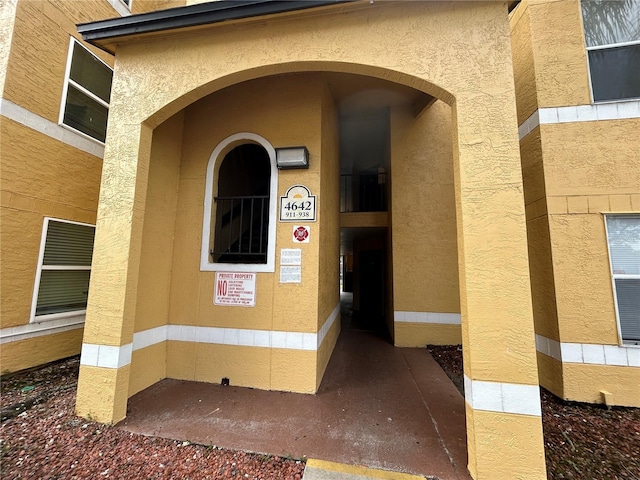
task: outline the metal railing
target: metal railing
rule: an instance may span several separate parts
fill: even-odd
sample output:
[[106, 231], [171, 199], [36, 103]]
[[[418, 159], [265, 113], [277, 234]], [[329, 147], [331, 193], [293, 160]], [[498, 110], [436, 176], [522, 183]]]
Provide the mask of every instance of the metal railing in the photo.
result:
[[213, 247], [210, 252], [214, 263], [266, 263], [267, 257], [268, 224], [269, 216], [269, 195], [263, 196], [227, 197], [215, 197], [216, 207], [216, 217]]
[[387, 197], [386, 176], [385, 172], [373, 173], [347, 174], [341, 175], [340, 196], [340, 212], [366, 212], [387, 211]]

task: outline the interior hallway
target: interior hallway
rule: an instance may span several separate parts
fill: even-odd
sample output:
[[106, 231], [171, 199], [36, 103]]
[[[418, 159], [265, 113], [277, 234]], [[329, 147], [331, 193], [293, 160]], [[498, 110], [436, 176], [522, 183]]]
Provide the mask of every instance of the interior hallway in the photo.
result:
[[166, 379], [129, 399], [128, 417], [118, 425], [128, 431], [254, 452], [320, 459], [397, 471], [435, 476], [443, 480], [471, 478], [467, 472], [464, 400], [456, 388], [425, 349], [395, 349], [386, 337], [359, 327], [345, 311], [342, 331], [318, 393], [310, 395], [264, 391], [246, 388]]

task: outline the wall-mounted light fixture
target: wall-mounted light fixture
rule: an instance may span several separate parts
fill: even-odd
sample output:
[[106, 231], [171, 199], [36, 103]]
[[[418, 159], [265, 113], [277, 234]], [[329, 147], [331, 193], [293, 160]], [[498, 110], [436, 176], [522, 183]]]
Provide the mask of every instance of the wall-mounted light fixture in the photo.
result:
[[276, 161], [278, 169], [305, 169], [309, 168], [309, 152], [305, 146], [301, 146], [297, 147], [292, 147], [276, 148]]

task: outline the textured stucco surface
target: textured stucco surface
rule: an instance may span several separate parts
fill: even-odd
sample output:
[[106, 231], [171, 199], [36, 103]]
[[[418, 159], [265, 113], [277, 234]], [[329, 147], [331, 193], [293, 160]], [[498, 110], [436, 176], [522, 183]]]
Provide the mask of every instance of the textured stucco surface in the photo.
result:
[[[537, 333], [560, 342], [606, 345], [619, 344], [603, 213], [640, 211], [640, 152], [629, 144], [640, 127], [639, 119], [565, 122], [540, 125], [521, 140], [522, 168], [525, 192], [534, 318]], [[514, 68], [519, 124], [540, 107], [590, 105], [591, 99], [579, 0], [548, 1], [544, 0], [522, 1], [511, 16], [512, 43], [514, 51]], [[561, 397], [586, 402], [601, 402], [600, 391], [606, 386], [623, 393], [613, 398], [615, 404], [628, 404], [628, 390], [639, 384], [635, 367], [608, 367], [593, 365], [563, 363], [538, 353], [540, 383]]]
[[538, 107], [534, 58], [533, 53], [533, 43], [529, 6], [528, 0], [523, 0], [512, 13], [510, 19], [511, 40], [516, 98], [518, 125], [522, 124]]
[[[518, 147], [517, 126], [506, 3], [435, 2], [377, 3], [362, 2], [337, 9], [342, 14], [305, 14], [284, 16], [278, 21], [259, 20], [226, 25], [184, 35], [157, 36], [152, 40], [119, 45], [102, 186], [93, 285], [110, 289], [109, 301], [90, 303], [86, 328], [99, 330], [108, 322], [123, 326], [120, 338], [105, 335], [106, 343], [127, 341], [134, 321], [131, 317], [140, 252], [140, 236], [150, 152], [150, 128], [213, 91], [253, 78], [290, 72], [330, 70], [363, 74], [400, 83], [427, 92], [452, 105], [453, 162], [465, 369], [469, 378], [529, 384], [537, 383], [525, 231], [525, 219]], [[317, 154], [320, 149], [320, 102], [304, 95], [306, 89], [319, 88], [312, 79], [287, 92], [276, 76], [271, 94], [249, 104], [248, 97], [215, 95], [189, 108], [185, 115], [184, 145], [197, 145], [189, 153], [183, 148], [178, 209], [181, 213], [184, 181], [198, 186], [198, 174], [185, 175], [185, 160], [210, 141], [204, 151], [209, 153], [240, 111], [245, 130], [255, 129], [277, 147], [282, 142], [307, 145], [311, 153], [311, 169], [303, 172], [282, 172], [278, 179], [281, 192], [294, 183], [304, 183], [317, 192], [319, 185]], [[303, 282], [273, 296], [272, 328], [307, 332], [317, 328], [317, 309], [303, 301], [293, 304], [289, 299], [299, 291], [317, 293], [317, 275], [303, 271]], [[315, 390], [315, 352], [273, 351], [271, 371], [282, 375], [270, 378], [273, 389]], [[541, 434], [531, 437], [530, 430], [511, 428], [508, 435], [487, 435], [485, 420], [474, 427], [483, 433], [482, 455], [488, 443], [505, 458], [542, 448]], [[223, 314], [203, 305], [213, 282], [211, 275], [201, 274], [199, 316], [217, 322]], [[318, 245], [313, 242], [303, 247], [303, 263], [317, 273]], [[544, 463], [540, 454], [526, 459], [530, 478], [544, 478]], [[290, 229], [278, 229], [278, 245], [287, 244]], [[259, 274], [259, 292], [269, 292], [269, 279]], [[541, 431], [539, 418], [526, 418], [527, 427]], [[272, 109], [260, 107], [277, 100], [280, 115], [275, 116]], [[185, 195], [184, 202], [200, 206], [196, 195]], [[301, 374], [311, 363], [314, 373], [310, 379]], [[519, 470], [524, 464], [518, 460], [506, 462]], [[196, 143], [186, 141], [197, 130]], [[125, 392], [114, 405], [127, 401]], [[178, 247], [178, 234], [173, 251], [187, 251]], [[245, 321], [239, 312], [237, 323]]]
[[4, 88], [13, 35], [14, 24], [18, 0], [4, 0], [0, 6], [0, 96], [4, 97]]
[[623, 367], [607, 365], [594, 365], [566, 363], [564, 367], [565, 377], [564, 399], [595, 403], [603, 403], [600, 391], [606, 391], [612, 394], [612, 405], [640, 407], [640, 367]]
[[560, 361], [539, 352], [537, 352], [538, 367], [539, 375], [540, 385], [560, 398], [564, 398], [563, 365]]
[[410, 323], [402, 322], [395, 322], [394, 344], [399, 347], [423, 347], [427, 345], [457, 345], [462, 343], [461, 330], [461, 325], [431, 324]]
[[157, 344], [141, 349], [132, 352], [132, 356], [130, 370], [130, 376], [128, 390], [128, 398], [142, 390], [166, 377], [167, 363], [167, 346], [165, 342]]
[[451, 138], [451, 108], [443, 102], [437, 102], [416, 120], [409, 108], [396, 108], [392, 111], [391, 122], [392, 141], [391, 148], [393, 270], [394, 309], [400, 311], [460, 313], [455, 201], [453, 180], [453, 150]]
[[167, 350], [166, 377], [194, 381], [204, 381], [219, 384], [223, 378], [228, 378], [232, 385], [272, 390], [293, 391], [301, 393], [314, 393], [316, 389], [316, 351], [288, 350], [269, 348], [249, 347], [234, 345], [221, 345], [174, 341], [167, 341], [166, 346]]
[[[0, 235], [2, 273], [0, 307], [1, 328], [28, 324], [44, 216], [95, 224], [102, 160], [3, 117], [1, 121], [0, 144], [2, 148], [1, 173], [1, 203], [2, 227]], [[115, 10], [104, 0], [91, 0], [81, 3], [50, 0], [37, 2], [9, 0], [1, 4], [0, 90], [3, 98], [47, 120], [57, 123], [59, 114], [70, 36], [77, 36], [75, 23], [115, 16]], [[82, 334], [81, 329], [7, 344], [3, 346], [3, 369], [12, 370], [29, 367], [79, 353]], [[96, 48], [90, 47], [102, 59], [112, 65], [112, 57]]]
[[78, 386], [76, 400], [76, 414], [96, 420], [101, 419], [108, 423], [114, 424], [126, 417], [127, 396], [129, 385], [129, 377], [130, 365], [117, 369], [105, 368], [81, 365], [78, 380]]
[[[311, 223], [311, 243], [294, 245], [291, 236], [291, 223], [278, 222], [276, 234], [276, 273], [259, 273], [255, 308], [219, 307], [212, 303], [215, 272], [199, 272], [199, 249], [202, 225], [205, 173], [210, 154], [218, 143], [230, 135], [240, 132], [250, 132], [260, 134], [275, 146], [306, 145], [310, 152], [310, 169], [300, 171], [279, 171], [278, 176], [278, 195], [283, 195], [290, 186], [299, 183], [308, 186], [315, 195], [319, 193], [321, 168], [324, 163], [321, 154], [321, 83], [309, 77], [297, 78], [293, 76], [278, 80], [267, 79], [233, 87], [205, 98], [191, 106], [185, 113], [185, 121], [173, 263], [170, 319], [172, 323], [288, 331], [316, 332], [318, 328], [318, 264], [322, 222]], [[303, 281], [299, 284], [279, 284], [279, 249], [294, 247], [302, 249]], [[291, 117], [299, 120], [294, 124], [286, 126]], [[337, 297], [327, 311], [331, 312], [337, 303]], [[337, 296], [337, 284], [333, 296]]]
[[0, 188], [2, 192], [0, 203], [2, 222], [0, 253], [2, 264], [0, 319], [2, 328], [25, 324], [29, 321], [36, 270], [44, 217], [46, 216], [94, 224], [101, 168], [101, 160], [3, 117], [0, 129], [0, 140], [2, 151]]
[[[473, 478], [502, 479], [539, 479], [546, 478], [544, 456], [542, 425], [538, 417], [514, 414], [492, 412], [472, 409], [466, 403], [467, 425], [472, 418], [474, 427], [472, 431], [474, 450], [469, 449], [469, 469]], [[509, 439], [508, 448], [496, 448], [496, 442], [498, 438]]]
[[321, 148], [320, 163], [321, 173], [318, 212], [318, 224], [320, 231], [315, 233], [322, 235], [318, 248], [318, 313], [316, 330], [320, 329], [340, 300], [339, 269], [340, 237], [340, 170], [338, 116], [337, 107], [326, 83], [321, 94]]
[[75, 355], [79, 353], [82, 340], [82, 334], [83, 330], [81, 328], [64, 332], [6, 343], [0, 348], [0, 369], [2, 374], [17, 371]]
[[[566, 123], [554, 125], [545, 125], [541, 127], [543, 144], [546, 191], [548, 196], [572, 196], [581, 197], [601, 195], [627, 195], [640, 193], [640, 150], [630, 147], [629, 140], [637, 137], [637, 133], [640, 129], [640, 119], [626, 119], [595, 122]], [[612, 205], [611, 210], [618, 209]], [[630, 204], [625, 209], [631, 209]]]
[[574, 215], [551, 215], [550, 220], [550, 230], [556, 286], [559, 323], [560, 341], [577, 343], [618, 344], [618, 338], [606, 238], [603, 216], [595, 214], [576, 214]]
[[583, 36], [580, 6], [579, 0], [550, 1], [546, 0], [529, 0], [531, 37], [535, 66], [536, 88], [539, 107], [545, 107], [589, 104], [591, 101], [586, 53]]
[[133, 14], [145, 13], [156, 10], [162, 10], [170, 8], [180, 7], [194, 3], [187, 0], [132, 0], [131, 9]]
[[[142, 239], [143, 246], [140, 259], [140, 271], [134, 331], [140, 331], [168, 324], [175, 223], [176, 217], [182, 138], [183, 114], [177, 114], [154, 130], [145, 211]], [[132, 377], [136, 371], [132, 369]]]
[[[40, 116], [57, 123], [59, 115], [68, 53], [70, 35], [80, 39], [75, 24], [118, 16], [109, 3], [103, 0], [88, 0], [80, 2], [61, 1], [57, 0], [31, 1], [18, 1], [12, 45], [6, 76], [6, 81], [3, 98], [19, 105]], [[108, 64], [113, 66], [113, 57], [101, 50], [85, 44], [95, 54]]]

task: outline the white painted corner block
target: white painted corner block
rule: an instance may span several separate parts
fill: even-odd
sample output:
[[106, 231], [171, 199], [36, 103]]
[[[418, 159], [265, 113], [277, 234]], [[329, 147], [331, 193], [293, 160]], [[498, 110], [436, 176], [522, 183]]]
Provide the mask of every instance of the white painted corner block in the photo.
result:
[[465, 392], [465, 400], [473, 409], [503, 413], [519, 414], [533, 416], [541, 416], [541, 408], [539, 386], [475, 380], [471, 380], [465, 374], [464, 378]]
[[402, 311], [394, 311], [394, 322], [437, 324], [460, 325], [461, 323], [461, 316], [459, 313], [437, 312], [424, 312]]
[[114, 369], [123, 367], [131, 363], [131, 358], [133, 347], [131, 343], [121, 346], [86, 344], [82, 344], [80, 365]]

